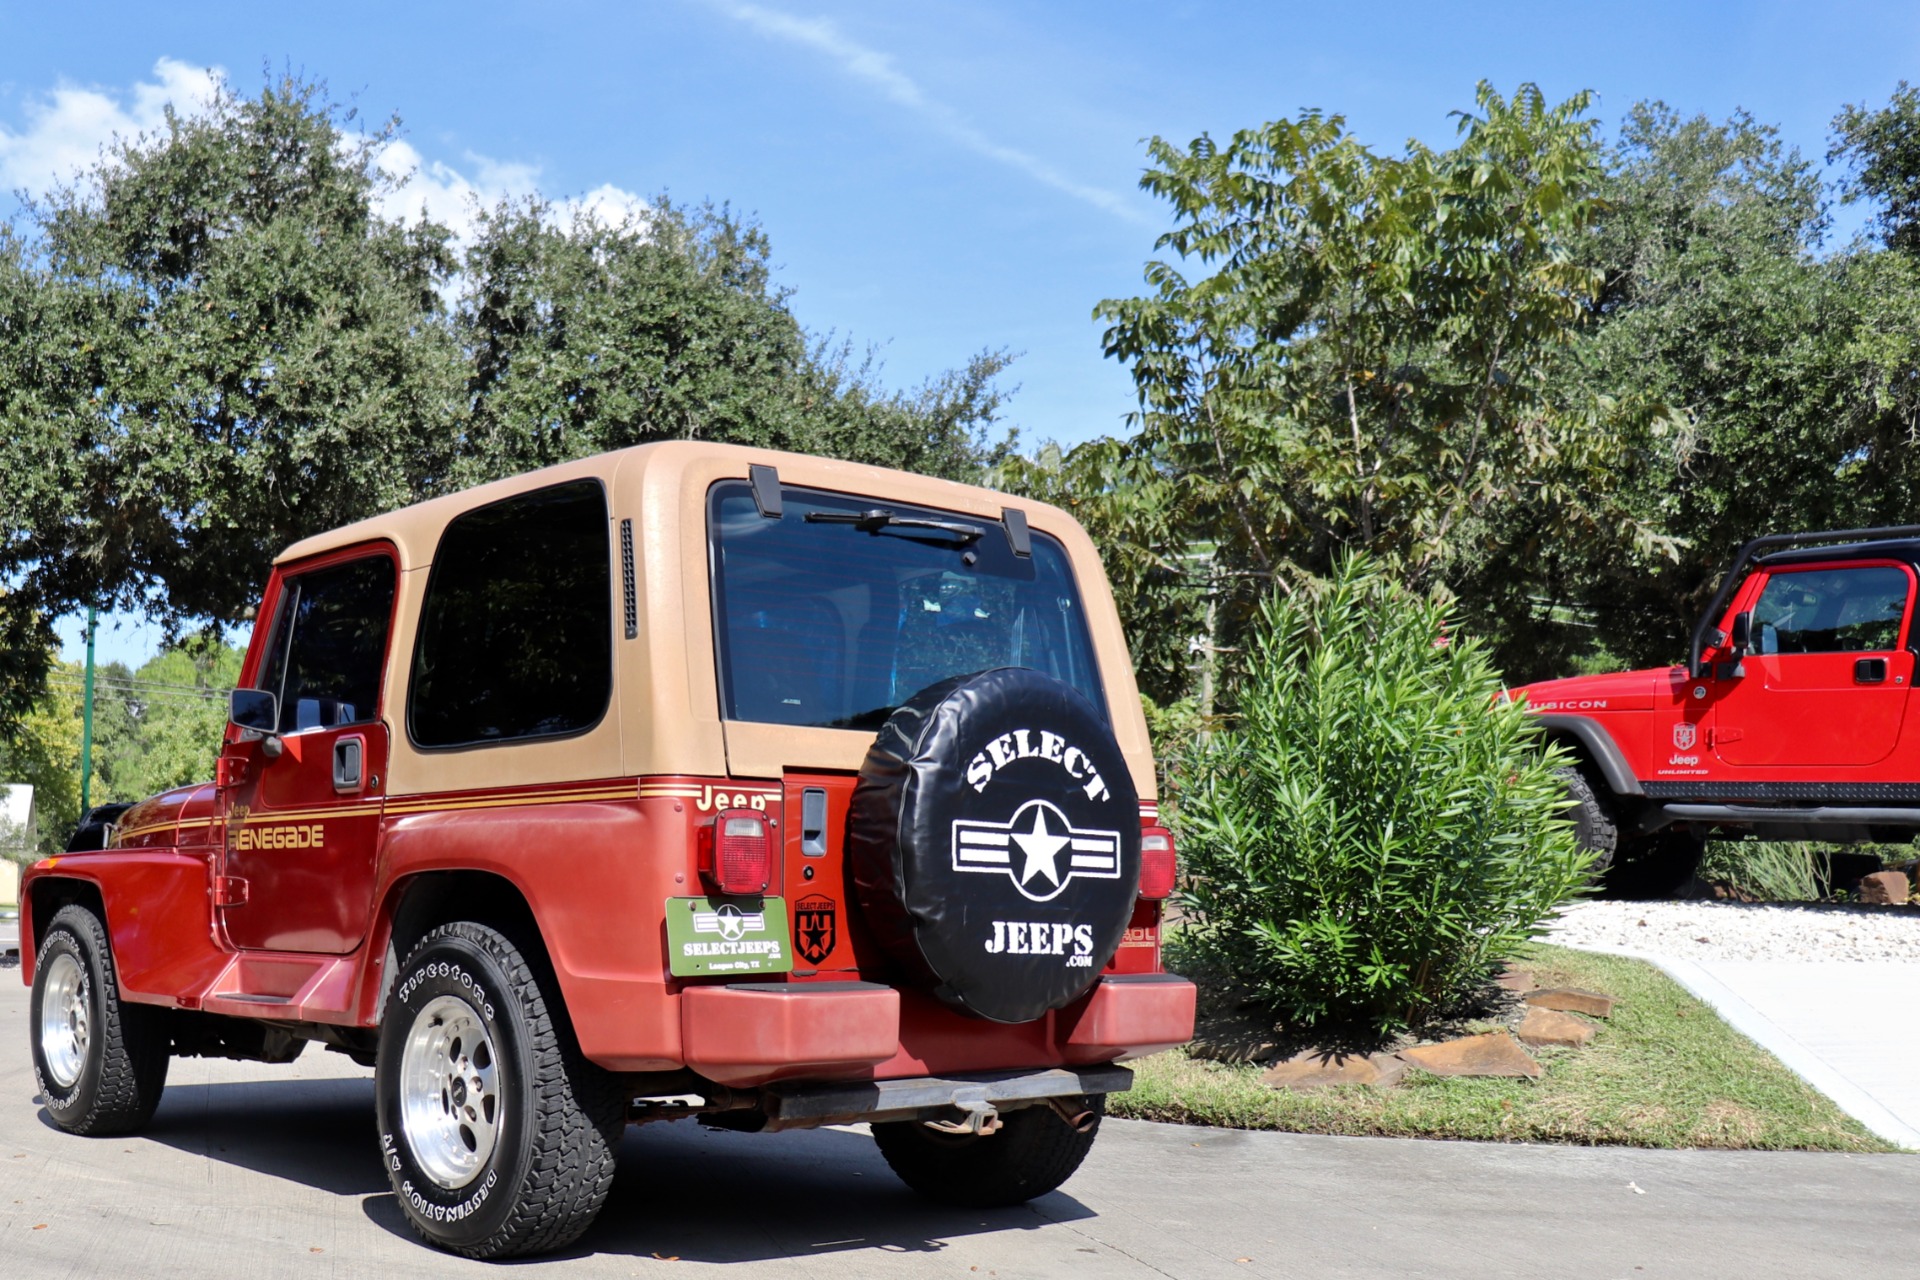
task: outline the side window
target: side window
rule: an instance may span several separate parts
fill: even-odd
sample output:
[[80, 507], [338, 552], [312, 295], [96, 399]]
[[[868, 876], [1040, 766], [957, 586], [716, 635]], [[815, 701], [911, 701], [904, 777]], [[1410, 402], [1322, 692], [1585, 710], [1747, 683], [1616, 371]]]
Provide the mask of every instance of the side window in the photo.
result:
[[383, 554], [324, 567], [284, 581], [267, 653], [256, 683], [279, 697], [279, 731], [284, 734], [375, 720], [395, 587], [393, 562]]
[[1763, 654], [1883, 651], [1896, 648], [1909, 594], [1908, 575], [1901, 569], [1885, 566], [1864, 567], [1779, 573], [1770, 578], [1754, 608], [1754, 648]]
[[605, 496], [597, 481], [555, 485], [468, 512], [449, 523], [436, 549], [413, 656], [408, 709], [409, 734], [419, 747], [456, 747], [580, 733], [600, 722], [612, 693], [612, 603], [609, 529]]

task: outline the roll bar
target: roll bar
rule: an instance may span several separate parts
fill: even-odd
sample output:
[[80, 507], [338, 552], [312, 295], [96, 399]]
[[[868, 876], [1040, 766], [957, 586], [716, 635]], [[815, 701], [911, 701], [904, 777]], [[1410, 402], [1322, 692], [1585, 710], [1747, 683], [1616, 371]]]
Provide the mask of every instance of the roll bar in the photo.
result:
[[1689, 655], [1688, 672], [1695, 680], [1703, 676], [1702, 650], [1705, 633], [1725, 608], [1743, 571], [1758, 552], [1792, 546], [1830, 542], [1850, 542], [1903, 537], [1920, 536], [1920, 525], [1909, 525], [1766, 535], [1752, 539], [1741, 547], [1712, 600], [1693, 630]]

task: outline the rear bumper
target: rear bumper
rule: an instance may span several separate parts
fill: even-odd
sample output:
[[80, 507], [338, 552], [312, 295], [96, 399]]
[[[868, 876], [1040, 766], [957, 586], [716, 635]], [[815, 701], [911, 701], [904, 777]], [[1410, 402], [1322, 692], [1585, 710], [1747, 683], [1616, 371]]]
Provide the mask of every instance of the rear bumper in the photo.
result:
[[864, 982], [768, 983], [690, 987], [680, 997], [682, 1041], [686, 1065], [712, 1081], [732, 1087], [776, 1080], [863, 1072], [895, 1055], [899, 1039], [899, 993], [891, 987]]
[[[687, 988], [679, 998], [684, 1063], [706, 1079], [735, 1088], [786, 1080], [899, 1075], [904, 1053], [900, 993], [889, 986], [852, 981], [812, 983], [745, 983]], [[962, 1021], [973, 1054], [987, 1057], [981, 1067], [1039, 1061], [1084, 1066], [1140, 1056], [1186, 1043], [1192, 1035], [1197, 991], [1186, 979], [1171, 974], [1107, 975], [1084, 998], [1043, 1022], [1023, 1028], [1002, 1028], [944, 1012], [943, 1019]], [[916, 1074], [932, 1071], [954, 1070], [956, 1054], [931, 1055]], [[993, 1059], [997, 1032], [1010, 1037], [997, 1064]]]
[[1081, 1005], [1071, 1007], [1060, 1016], [1066, 1031], [1062, 1046], [1066, 1062], [1073, 1064], [1107, 1062], [1143, 1056], [1185, 1044], [1193, 1037], [1198, 988], [1179, 975], [1163, 974], [1109, 975], [1101, 980]]

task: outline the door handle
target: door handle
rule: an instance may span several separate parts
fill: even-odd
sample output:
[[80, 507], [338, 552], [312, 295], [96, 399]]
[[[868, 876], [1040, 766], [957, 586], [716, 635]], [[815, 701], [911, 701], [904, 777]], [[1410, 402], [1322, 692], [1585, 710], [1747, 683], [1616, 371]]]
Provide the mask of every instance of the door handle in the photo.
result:
[[1854, 664], [1854, 679], [1856, 684], [1876, 684], [1885, 682], [1888, 674], [1888, 660], [1884, 657], [1869, 657], [1857, 659]]
[[361, 789], [364, 772], [364, 737], [359, 734], [349, 734], [336, 739], [333, 745], [332, 760], [332, 779], [336, 793], [352, 793]]

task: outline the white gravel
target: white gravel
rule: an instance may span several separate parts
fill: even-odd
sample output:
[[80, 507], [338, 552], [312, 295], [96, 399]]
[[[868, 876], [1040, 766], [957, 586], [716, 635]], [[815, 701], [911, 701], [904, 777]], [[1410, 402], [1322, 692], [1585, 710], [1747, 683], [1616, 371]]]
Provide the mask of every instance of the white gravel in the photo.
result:
[[1626, 902], [1596, 901], [1565, 906], [1543, 940], [1571, 947], [1619, 947], [1695, 960], [1904, 961], [1920, 962], [1920, 909], [1813, 904], [1745, 904], [1709, 901]]

